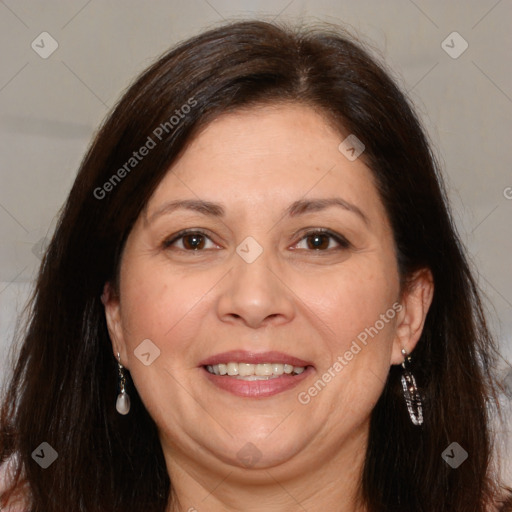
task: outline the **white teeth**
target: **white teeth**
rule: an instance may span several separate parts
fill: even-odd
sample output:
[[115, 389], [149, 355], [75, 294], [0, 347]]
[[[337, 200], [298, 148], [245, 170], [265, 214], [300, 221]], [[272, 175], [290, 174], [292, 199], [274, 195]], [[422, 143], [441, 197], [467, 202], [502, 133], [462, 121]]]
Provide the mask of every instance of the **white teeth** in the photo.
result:
[[289, 374], [291, 374], [293, 370], [294, 367], [292, 365], [286, 364], [284, 366], [284, 373]]
[[227, 373], [230, 377], [231, 376], [239, 375], [239, 367], [238, 363], [232, 362], [231, 362], [227, 364]]
[[208, 372], [217, 375], [226, 375], [245, 380], [265, 380], [269, 378], [274, 378], [286, 374], [290, 375], [293, 374], [297, 375], [302, 373], [306, 367], [294, 366], [289, 364], [275, 363], [262, 363], [256, 364], [241, 362], [230, 362], [226, 364], [207, 365]]
[[271, 373], [273, 373], [271, 364], [267, 363], [263, 363], [265, 364], [258, 364], [256, 365], [255, 374], [258, 376], [268, 376], [273, 374]]
[[280, 363], [276, 363], [272, 364], [272, 373], [275, 375], [282, 375], [284, 372], [284, 365]]
[[239, 370], [239, 375], [242, 376], [250, 376], [255, 374], [254, 369], [255, 369], [255, 365], [254, 364], [244, 363], [240, 363], [238, 364]]

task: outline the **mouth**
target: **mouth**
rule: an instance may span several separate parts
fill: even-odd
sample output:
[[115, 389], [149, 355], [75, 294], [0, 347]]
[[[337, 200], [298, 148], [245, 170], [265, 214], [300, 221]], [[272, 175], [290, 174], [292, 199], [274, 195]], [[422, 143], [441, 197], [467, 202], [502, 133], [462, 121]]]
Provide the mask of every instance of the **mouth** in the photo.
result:
[[223, 390], [242, 397], [261, 398], [272, 396], [295, 387], [314, 371], [313, 365], [304, 360], [279, 352], [256, 353], [243, 351], [232, 351], [214, 356], [204, 361], [200, 365], [210, 383]]
[[299, 375], [307, 368], [304, 366], [294, 366], [290, 364], [274, 363], [260, 363], [256, 364], [245, 362], [230, 362], [226, 364], [207, 365], [206, 369], [210, 374], [233, 377], [239, 380], [253, 381], [258, 380], [267, 380], [279, 377], [283, 375]]

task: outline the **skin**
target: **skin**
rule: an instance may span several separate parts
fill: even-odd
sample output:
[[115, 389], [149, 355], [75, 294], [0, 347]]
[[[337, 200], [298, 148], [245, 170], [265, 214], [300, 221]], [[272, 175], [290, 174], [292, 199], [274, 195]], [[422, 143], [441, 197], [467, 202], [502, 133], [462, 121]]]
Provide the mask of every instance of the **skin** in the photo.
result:
[[[388, 219], [369, 170], [360, 157], [351, 163], [338, 149], [343, 137], [317, 112], [298, 103], [261, 106], [220, 116], [201, 131], [165, 176], [131, 231], [121, 259], [119, 296], [107, 282], [103, 298], [114, 354], [119, 352], [149, 413], [157, 424], [173, 491], [168, 511], [344, 511], [365, 510], [358, 502], [358, 489], [367, 441], [370, 414], [381, 393], [391, 365], [403, 362], [402, 347], [411, 354], [420, 335], [434, 291], [429, 271], [417, 272], [409, 289], [400, 290], [394, 243]], [[262, 352], [273, 349], [310, 361], [315, 370], [297, 387], [269, 398], [239, 398], [211, 384], [198, 364], [208, 356], [235, 349]], [[403, 308], [366, 344], [306, 405], [299, 402], [298, 393], [306, 391], [350, 348], [353, 341], [399, 301]], [[368, 222], [348, 209], [335, 207], [293, 216], [283, 216], [283, 210], [296, 200], [337, 196], [361, 209]], [[199, 199], [222, 203], [226, 214], [221, 218], [183, 209], [154, 216], [164, 203], [179, 199]], [[207, 230], [207, 237], [199, 239], [202, 249], [194, 250], [190, 237], [165, 248], [162, 243], [181, 230], [190, 228]], [[346, 249], [332, 238], [321, 238], [318, 250], [304, 228], [327, 228], [345, 237], [352, 244]], [[250, 235], [264, 250], [254, 262], [248, 263], [237, 254], [236, 247]], [[133, 352], [144, 339], [149, 339], [160, 349], [160, 356], [146, 367]], [[237, 454], [248, 443], [254, 444], [255, 462], [248, 468]]]

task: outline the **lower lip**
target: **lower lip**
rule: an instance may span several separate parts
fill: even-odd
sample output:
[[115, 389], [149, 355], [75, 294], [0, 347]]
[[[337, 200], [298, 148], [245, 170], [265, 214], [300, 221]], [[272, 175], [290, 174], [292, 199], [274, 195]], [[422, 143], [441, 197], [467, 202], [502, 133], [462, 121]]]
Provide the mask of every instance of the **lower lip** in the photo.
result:
[[240, 379], [212, 374], [203, 367], [203, 370], [210, 382], [216, 386], [237, 396], [249, 398], [263, 398], [272, 396], [291, 389], [295, 387], [311, 374], [314, 370], [312, 366], [308, 366], [302, 373], [294, 376], [284, 374], [278, 377], [266, 380], [247, 381]]

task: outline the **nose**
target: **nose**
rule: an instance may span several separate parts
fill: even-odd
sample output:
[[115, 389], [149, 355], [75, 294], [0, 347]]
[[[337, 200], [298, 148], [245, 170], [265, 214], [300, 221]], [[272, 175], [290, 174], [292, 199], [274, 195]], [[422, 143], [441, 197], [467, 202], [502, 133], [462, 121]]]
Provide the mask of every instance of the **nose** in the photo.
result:
[[219, 318], [225, 322], [240, 322], [251, 328], [257, 328], [268, 324], [279, 325], [289, 322], [295, 316], [294, 297], [293, 292], [285, 281], [283, 273], [278, 271], [278, 266], [268, 255], [268, 251], [264, 250], [262, 254], [252, 263], [248, 263], [237, 254], [234, 255], [234, 264], [224, 281], [217, 305]]

